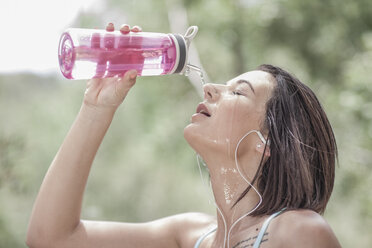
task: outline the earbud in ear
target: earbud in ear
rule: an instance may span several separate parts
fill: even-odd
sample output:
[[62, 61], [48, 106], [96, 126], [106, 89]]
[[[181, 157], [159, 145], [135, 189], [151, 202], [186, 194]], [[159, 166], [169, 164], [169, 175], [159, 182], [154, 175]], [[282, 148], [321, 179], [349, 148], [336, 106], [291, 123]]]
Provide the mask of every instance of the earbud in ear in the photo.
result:
[[256, 150], [260, 153], [264, 153], [265, 156], [270, 156], [270, 150], [268, 146], [267, 145], [265, 150], [265, 146], [264, 148], [263, 144], [257, 144], [256, 146]]

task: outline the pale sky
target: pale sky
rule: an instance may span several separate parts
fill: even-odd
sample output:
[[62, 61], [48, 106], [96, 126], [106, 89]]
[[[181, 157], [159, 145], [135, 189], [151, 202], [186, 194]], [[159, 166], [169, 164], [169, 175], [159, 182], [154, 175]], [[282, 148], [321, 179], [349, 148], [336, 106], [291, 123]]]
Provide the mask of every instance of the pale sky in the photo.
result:
[[26, 71], [37, 73], [48, 73], [59, 72], [57, 51], [58, 53], [58, 48], [59, 38], [63, 31], [70, 26], [72, 22], [80, 11], [96, 10], [102, 6], [102, 0], [0, 0], [0, 74], [5, 73], [14, 73]]

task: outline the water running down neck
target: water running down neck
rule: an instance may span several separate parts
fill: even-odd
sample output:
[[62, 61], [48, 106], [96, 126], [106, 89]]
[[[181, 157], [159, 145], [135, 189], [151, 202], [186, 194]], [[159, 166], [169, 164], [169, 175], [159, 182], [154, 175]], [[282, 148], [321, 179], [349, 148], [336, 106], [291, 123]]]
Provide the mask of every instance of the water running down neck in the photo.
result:
[[[238, 162], [238, 149], [242, 141], [250, 135], [250, 134], [255, 133], [259, 138], [264, 145], [269, 145], [269, 141], [266, 140], [259, 130], [251, 130], [245, 134], [238, 142], [235, 148], [234, 161], [235, 167], [232, 171], [236, 170], [245, 183], [246, 183], [253, 189], [252, 193], [257, 194], [258, 198], [258, 202], [256, 202], [252, 209], [244, 214], [240, 215], [240, 217], [235, 220], [231, 219], [232, 223], [231, 225], [226, 221], [228, 221], [222, 210], [218, 205], [215, 198], [213, 202], [216, 207], [219, 214], [223, 222], [224, 234], [223, 248], [230, 248], [230, 239], [233, 228], [245, 217], [252, 213], [261, 205], [262, 201], [262, 197], [258, 190], [251, 183], [245, 175], [244, 175]], [[197, 153], [197, 161], [201, 178], [204, 185], [206, 185], [205, 181], [202, 175], [199, 158], [199, 156]], [[209, 171], [207, 165], [202, 161], [205, 168]], [[210, 186], [212, 186], [211, 181], [210, 182]], [[226, 201], [226, 196], [225, 199]], [[235, 211], [234, 214], [235, 216]]]

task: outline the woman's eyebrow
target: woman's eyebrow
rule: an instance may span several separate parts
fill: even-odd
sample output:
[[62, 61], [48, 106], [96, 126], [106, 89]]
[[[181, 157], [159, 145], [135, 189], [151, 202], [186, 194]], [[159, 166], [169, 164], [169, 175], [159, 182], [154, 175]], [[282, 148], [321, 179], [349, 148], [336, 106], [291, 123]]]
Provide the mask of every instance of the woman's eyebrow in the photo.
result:
[[249, 81], [241, 79], [236, 82], [238, 84], [244, 83], [248, 84], [251, 89], [255, 95], [255, 91], [252, 85]]

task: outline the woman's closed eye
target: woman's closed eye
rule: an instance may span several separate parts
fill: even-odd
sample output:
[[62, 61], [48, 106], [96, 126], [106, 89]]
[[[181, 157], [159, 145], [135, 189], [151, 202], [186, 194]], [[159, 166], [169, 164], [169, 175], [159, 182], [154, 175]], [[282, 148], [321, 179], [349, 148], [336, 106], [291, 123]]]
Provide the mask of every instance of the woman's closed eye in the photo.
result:
[[246, 96], [245, 93], [244, 93], [240, 91], [232, 91], [232, 93], [233, 95]]

